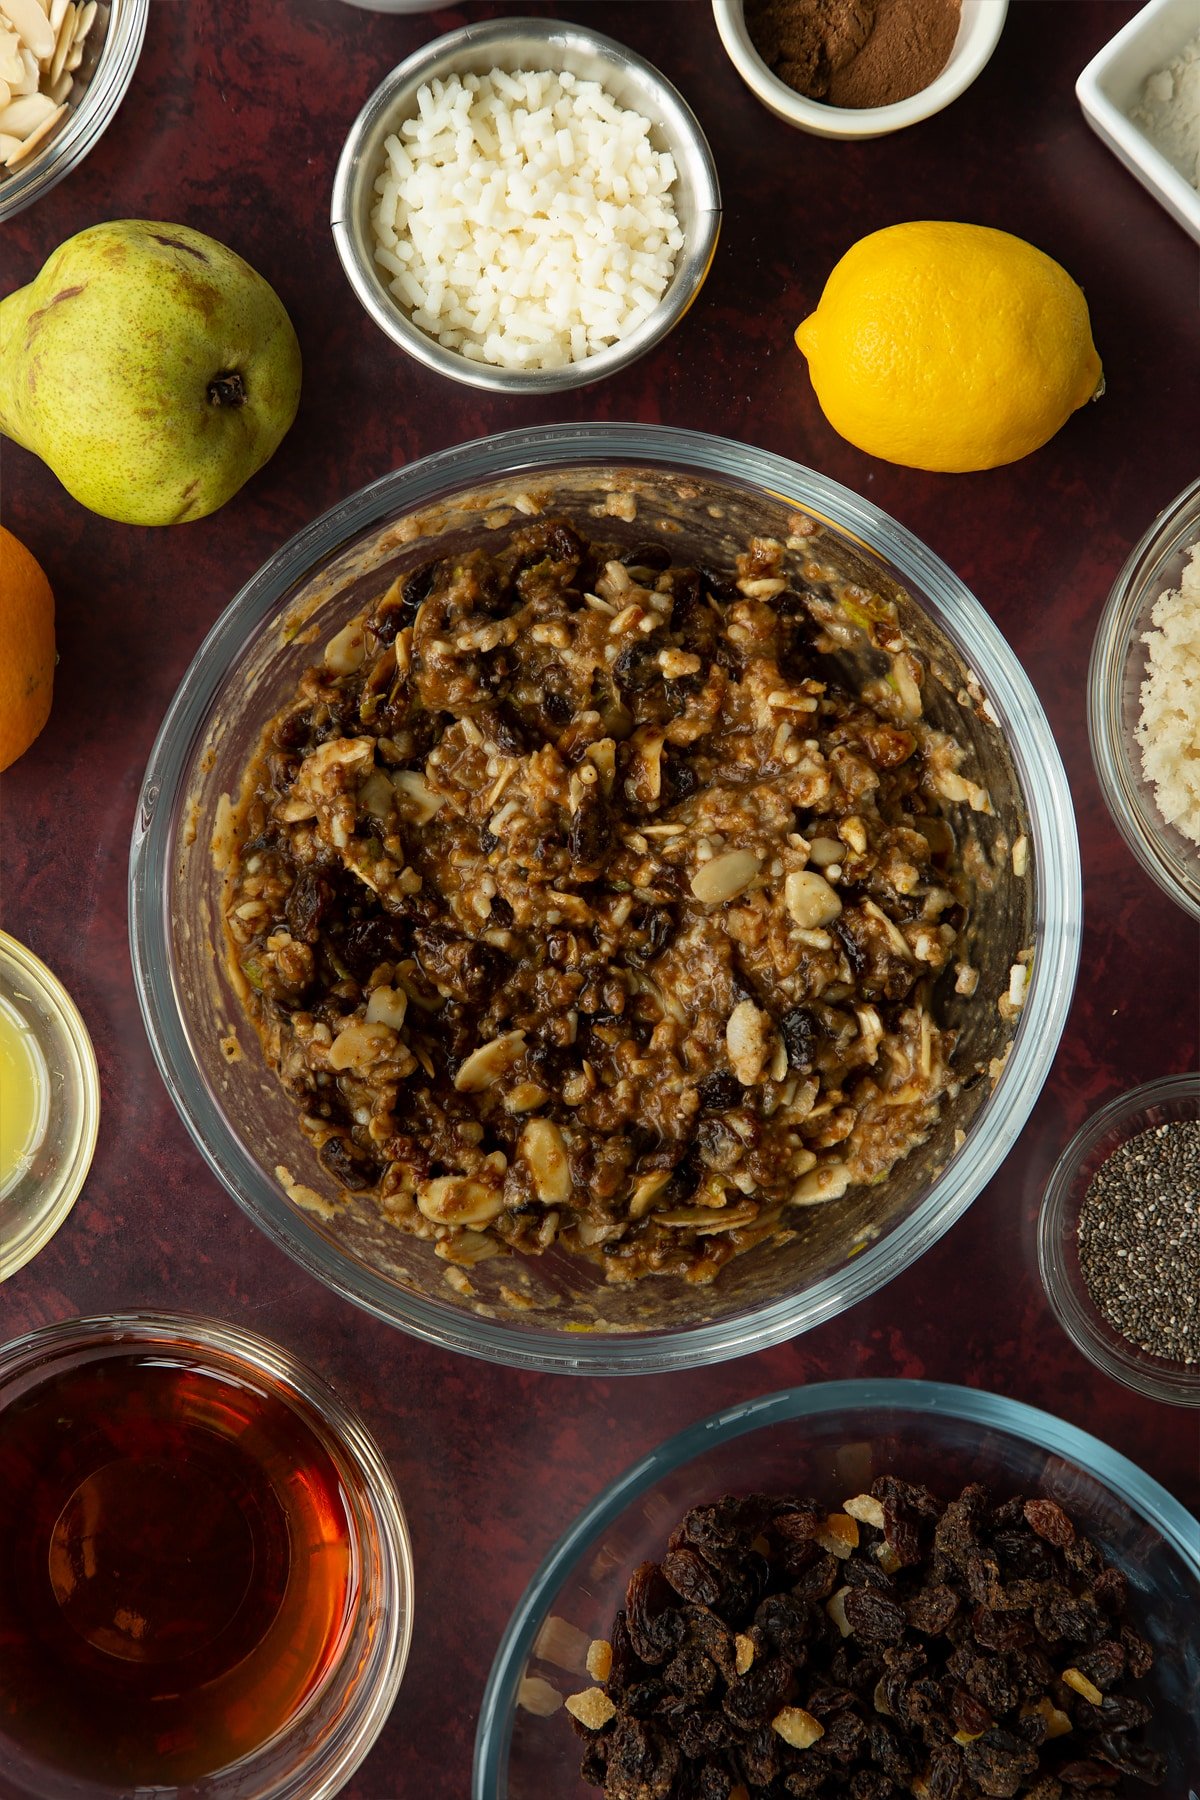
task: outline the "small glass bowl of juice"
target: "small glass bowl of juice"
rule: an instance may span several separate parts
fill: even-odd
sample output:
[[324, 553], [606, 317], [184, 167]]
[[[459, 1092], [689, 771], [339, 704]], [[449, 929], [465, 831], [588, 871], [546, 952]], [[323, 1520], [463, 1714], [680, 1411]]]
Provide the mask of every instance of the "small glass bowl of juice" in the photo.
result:
[[7, 934], [0, 932], [0, 1282], [16, 1272], [46, 1244], [70, 1211], [90, 1167], [97, 1135], [100, 1101], [97, 1059], [78, 1009], [55, 976], [33, 954]]

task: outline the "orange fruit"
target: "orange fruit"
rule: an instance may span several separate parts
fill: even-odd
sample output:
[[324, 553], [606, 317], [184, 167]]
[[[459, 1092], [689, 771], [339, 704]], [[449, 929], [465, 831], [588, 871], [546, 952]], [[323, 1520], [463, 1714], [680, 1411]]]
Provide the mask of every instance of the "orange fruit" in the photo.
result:
[[0, 772], [8, 767], [27, 750], [45, 724], [50, 712], [55, 659], [54, 608], [53, 594], [43, 569], [22, 542], [0, 525]]

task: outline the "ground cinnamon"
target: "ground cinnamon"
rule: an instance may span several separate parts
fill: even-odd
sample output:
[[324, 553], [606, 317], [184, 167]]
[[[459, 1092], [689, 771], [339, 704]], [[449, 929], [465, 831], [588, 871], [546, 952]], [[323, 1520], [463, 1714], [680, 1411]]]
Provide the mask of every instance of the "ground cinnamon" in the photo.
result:
[[847, 109], [887, 105], [921, 91], [943, 69], [953, 47], [960, 20], [960, 0], [745, 0], [745, 23], [755, 47], [779, 78], [805, 96]]

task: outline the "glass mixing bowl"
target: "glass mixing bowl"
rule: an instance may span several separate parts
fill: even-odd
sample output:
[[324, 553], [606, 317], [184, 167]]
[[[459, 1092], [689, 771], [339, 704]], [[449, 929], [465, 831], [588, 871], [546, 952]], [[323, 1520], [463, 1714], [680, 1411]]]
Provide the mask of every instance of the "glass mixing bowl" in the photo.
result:
[[[1130, 1620], [1158, 1652], [1150, 1678], [1159, 1746], [1170, 1758], [1161, 1794], [1191, 1800], [1200, 1759], [1200, 1643], [1194, 1625], [1200, 1603], [1200, 1526], [1177, 1501], [1133, 1464], [1084, 1432], [1050, 1415], [1001, 1396], [930, 1382], [890, 1380], [822, 1383], [748, 1401], [700, 1422], [650, 1453], [597, 1497], [544, 1561], [515, 1611], [496, 1656], [484, 1696], [475, 1748], [473, 1800], [598, 1800], [577, 1774], [583, 1747], [563, 1711], [535, 1712], [518, 1705], [517, 1694], [527, 1674], [568, 1696], [592, 1684], [570, 1651], [596, 1637], [607, 1639], [632, 1571], [644, 1560], [661, 1561], [671, 1531], [689, 1508], [731, 1493], [796, 1493], [837, 1508], [883, 1473], [926, 1484], [945, 1500], [977, 1480], [1001, 1496], [1040, 1494], [1055, 1499], [1128, 1579]], [[542, 1688], [536, 1703], [555, 1704]], [[565, 1622], [541, 1634], [549, 1619]]]
[[[907, 1267], [949, 1227], [996, 1171], [1021, 1129], [1050, 1066], [1068, 1009], [1079, 957], [1081, 892], [1077, 838], [1065, 774], [1036, 694], [996, 627], [955, 575], [904, 529], [844, 488], [774, 455], [704, 435], [637, 425], [584, 424], [515, 431], [434, 455], [366, 487], [292, 539], [251, 581], [210, 631], [170, 707], [150, 757], [136, 817], [131, 857], [131, 939], [138, 992], [154, 1052], [177, 1108], [215, 1174], [269, 1235], [325, 1284], [428, 1341], [496, 1361], [567, 1372], [641, 1372], [713, 1362], [774, 1344], [837, 1314]], [[339, 1197], [306, 1141], [223, 969], [221, 830], [261, 732], [324, 642], [408, 569], [483, 539], [538, 506], [574, 518], [584, 531], [631, 546], [661, 533], [696, 561], [720, 566], [755, 533], [786, 538], [798, 511], [821, 526], [820, 557], [896, 600], [908, 633], [927, 659], [926, 713], [969, 744], [969, 770], [989, 787], [995, 815], [973, 815], [996, 879], [980, 886], [972, 955], [981, 973], [975, 998], [939, 992], [938, 1009], [961, 1032], [956, 1060], [966, 1080], [935, 1131], [879, 1185], [853, 1190], [838, 1204], [795, 1209], [792, 1239], [736, 1258], [709, 1287], [663, 1278], [625, 1289], [606, 1286], [594, 1266], [555, 1249], [539, 1259], [494, 1258], [471, 1269], [472, 1294], [455, 1291], [430, 1245], [396, 1231], [367, 1199]], [[1007, 999], [1033, 970], [1018, 1013]]]

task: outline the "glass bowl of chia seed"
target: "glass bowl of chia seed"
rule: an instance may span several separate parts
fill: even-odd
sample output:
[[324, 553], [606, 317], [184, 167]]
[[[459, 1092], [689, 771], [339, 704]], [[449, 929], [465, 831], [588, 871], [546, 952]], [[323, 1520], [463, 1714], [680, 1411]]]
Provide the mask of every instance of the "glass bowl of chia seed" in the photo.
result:
[[1048, 1183], [1039, 1218], [1038, 1255], [1042, 1282], [1056, 1316], [1078, 1348], [1108, 1375], [1148, 1397], [1178, 1405], [1200, 1407], [1200, 1072], [1158, 1078], [1114, 1099], [1090, 1117], [1063, 1151]]

